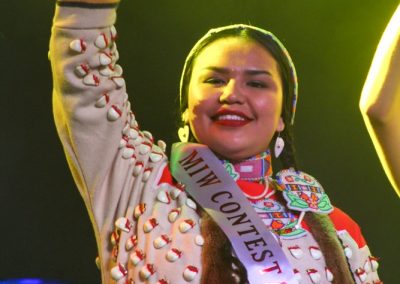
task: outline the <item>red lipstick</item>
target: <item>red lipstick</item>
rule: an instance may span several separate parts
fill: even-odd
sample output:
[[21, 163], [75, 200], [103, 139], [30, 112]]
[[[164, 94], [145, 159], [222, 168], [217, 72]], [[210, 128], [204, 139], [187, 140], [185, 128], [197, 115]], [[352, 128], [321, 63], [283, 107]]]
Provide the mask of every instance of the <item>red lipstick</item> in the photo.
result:
[[245, 125], [249, 123], [252, 119], [251, 119], [243, 113], [239, 111], [233, 110], [222, 109], [217, 112], [212, 118], [213, 122], [219, 125], [231, 127], [240, 127]]

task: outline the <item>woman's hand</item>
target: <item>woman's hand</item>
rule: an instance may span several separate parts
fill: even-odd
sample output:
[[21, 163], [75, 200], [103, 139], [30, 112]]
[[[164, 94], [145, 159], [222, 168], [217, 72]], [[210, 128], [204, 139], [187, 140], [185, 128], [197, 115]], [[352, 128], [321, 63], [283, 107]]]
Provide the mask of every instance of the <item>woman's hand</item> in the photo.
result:
[[360, 100], [360, 107], [369, 133], [372, 139], [380, 160], [389, 179], [400, 197], [400, 5], [399, 5], [384, 32], [377, 49], [366, 81], [364, 86]]

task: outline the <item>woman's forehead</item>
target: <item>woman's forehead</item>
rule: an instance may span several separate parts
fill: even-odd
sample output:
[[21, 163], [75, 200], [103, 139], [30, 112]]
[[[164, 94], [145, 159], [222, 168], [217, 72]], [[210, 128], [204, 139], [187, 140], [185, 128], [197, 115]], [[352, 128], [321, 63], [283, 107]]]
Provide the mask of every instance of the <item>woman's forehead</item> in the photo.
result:
[[227, 38], [222, 38], [215, 41], [206, 46], [199, 54], [196, 59], [194, 65], [194, 72], [206, 70], [245, 71], [260, 71], [272, 74], [278, 72], [277, 63], [276, 61], [267, 49], [256, 41], [250, 39], [238, 37], [229, 37]]

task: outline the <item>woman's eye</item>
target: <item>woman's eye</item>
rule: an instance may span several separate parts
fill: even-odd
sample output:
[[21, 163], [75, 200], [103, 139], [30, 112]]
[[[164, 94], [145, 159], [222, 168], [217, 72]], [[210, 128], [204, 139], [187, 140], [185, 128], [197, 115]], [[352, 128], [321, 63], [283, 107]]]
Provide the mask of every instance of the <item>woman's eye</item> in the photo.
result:
[[265, 82], [259, 81], [249, 81], [247, 84], [248, 86], [256, 88], [267, 88], [267, 84]]
[[222, 79], [218, 78], [209, 78], [204, 81], [204, 82], [209, 84], [216, 85], [220, 85], [225, 83], [226, 82]]

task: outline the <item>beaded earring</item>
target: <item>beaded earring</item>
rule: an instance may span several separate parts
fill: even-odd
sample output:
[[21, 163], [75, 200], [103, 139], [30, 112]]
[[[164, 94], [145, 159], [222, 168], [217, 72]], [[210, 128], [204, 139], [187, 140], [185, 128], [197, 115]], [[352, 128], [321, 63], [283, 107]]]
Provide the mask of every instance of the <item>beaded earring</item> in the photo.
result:
[[179, 128], [178, 131], [178, 136], [181, 142], [188, 142], [189, 138], [189, 125], [187, 124], [188, 122], [188, 109], [187, 109], [182, 113], [181, 117], [183, 122], [184, 122], [184, 126]]
[[189, 127], [186, 123], [184, 126], [179, 128], [178, 133], [179, 138], [181, 142], [188, 142], [189, 134]]
[[278, 158], [282, 152], [284, 148], [285, 144], [285, 143], [282, 137], [280, 137], [280, 132], [278, 132], [278, 135], [275, 142], [274, 151], [275, 157]]

